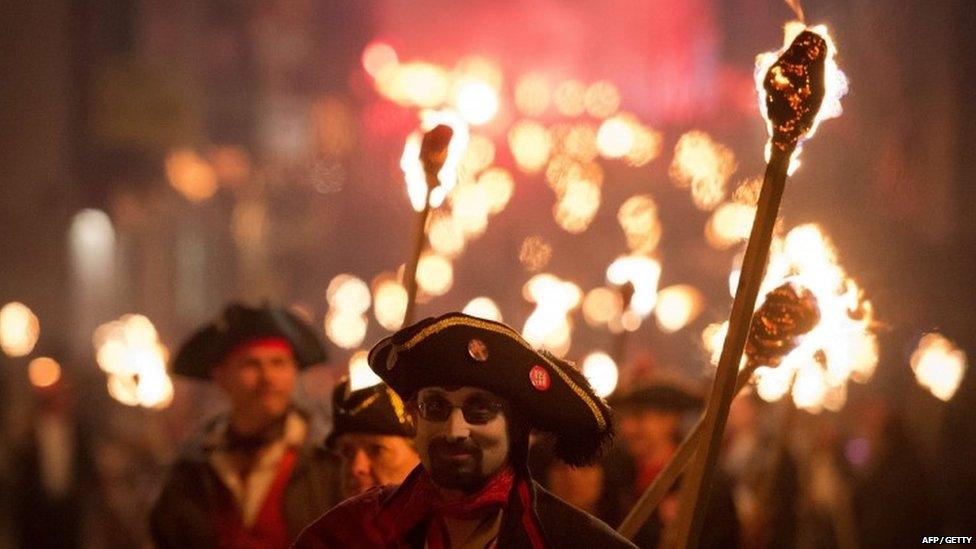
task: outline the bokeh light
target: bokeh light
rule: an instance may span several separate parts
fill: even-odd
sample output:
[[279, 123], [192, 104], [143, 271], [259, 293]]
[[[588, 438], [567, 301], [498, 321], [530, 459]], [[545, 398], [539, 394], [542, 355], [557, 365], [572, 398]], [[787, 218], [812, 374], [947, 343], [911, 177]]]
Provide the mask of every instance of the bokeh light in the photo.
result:
[[537, 272], [545, 268], [552, 256], [552, 247], [539, 236], [530, 236], [525, 238], [520, 246], [519, 255], [519, 261], [529, 272]]
[[391, 331], [399, 329], [403, 325], [408, 299], [407, 291], [394, 275], [387, 273], [377, 277], [372, 283], [373, 295], [373, 304], [374, 315], [378, 323], [386, 329]]
[[351, 392], [374, 386], [382, 382], [382, 379], [373, 372], [368, 363], [368, 352], [364, 350], [358, 350], [350, 357], [348, 365], [349, 385], [349, 391]]
[[502, 317], [501, 312], [497, 304], [492, 299], [482, 296], [473, 299], [466, 304], [462, 311], [463, 313], [480, 318], [491, 320], [498, 322], [502, 322]]
[[535, 173], [544, 167], [549, 159], [552, 148], [552, 141], [550, 133], [542, 124], [529, 120], [521, 120], [512, 125], [508, 133], [508, 141], [510, 150], [519, 169], [526, 173]]
[[548, 109], [551, 102], [552, 91], [549, 83], [544, 76], [537, 74], [527, 74], [518, 80], [515, 89], [515, 101], [517, 109], [524, 115], [529, 116], [538, 116], [543, 114]]
[[165, 161], [165, 169], [170, 185], [187, 199], [193, 202], [201, 202], [213, 196], [217, 190], [217, 174], [213, 167], [203, 158], [195, 152], [189, 149], [180, 149], [170, 152]]
[[582, 304], [582, 310], [585, 321], [591, 326], [598, 327], [606, 325], [621, 315], [623, 311], [623, 298], [618, 290], [605, 287], [598, 287], [587, 292]]
[[626, 236], [628, 248], [635, 253], [649, 254], [656, 249], [662, 235], [662, 227], [658, 217], [658, 210], [655, 200], [649, 195], [636, 195], [629, 198], [623, 203], [618, 211], [617, 219]]
[[31, 384], [38, 388], [44, 388], [51, 387], [59, 381], [61, 377], [61, 365], [55, 360], [48, 357], [39, 357], [30, 361], [28, 365], [28, 378]]
[[699, 290], [689, 285], [682, 284], [665, 287], [658, 292], [657, 301], [654, 311], [658, 327], [665, 333], [672, 333], [682, 329], [695, 319], [704, 308], [704, 297]]
[[387, 68], [398, 64], [398, 57], [396, 52], [392, 46], [383, 42], [377, 41], [372, 41], [365, 47], [361, 56], [361, 61], [364, 69], [370, 76], [375, 77], [383, 70]]
[[582, 372], [598, 396], [605, 398], [612, 394], [616, 388], [618, 382], [619, 376], [618, 368], [616, 363], [607, 353], [600, 351], [594, 351], [586, 356], [582, 362]]
[[631, 121], [619, 116], [605, 119], [601, 124], [597, 132], [596, 141], [600, 153], [604, 158], [614, 159], [626, 156], [635, 144], [636, 138], [635, 126]]
[[13, 357], [20, 357], [28, 355], [34, 348], [38, 340], [40, 331], [39, 321], [31, 309], [21, 302], [11, 302], [4, 305], [0, 312], [0, 346], [7, 355]]
[[567, 80], [559, 84], [556, 88], [553, 95], [553, 102], [560, 113], [567, 117], [577, 117], [581, 115], [585, 112], [585, 102], [586, 86], [581, 82], [577, 80]]
[[437, 254], [428, 253], [420, 257], [417, 267], [417, 282], [418, 288], [428, 295], [436, 297], [444, 295], [449, 291], [453, 284], [453, 267], [449, 259]]
[[499, 167], [494, 167], [487, 170], [480, 175], [478, 179], [478, 185], [482, 186], [488, 201], [488, 205], [489, 213], [496, 214], [502, 211], [506, 207], [514, 192], [515, 182], [512, 176], [506, 169]]
[[617, 112], [620, 105], [620, 96], [619, 91], [613, 83], [608, 81], [598, 81], [590, 85], [586, 90], [584, 98], [586, 111], [593, 117], [599, 119], [607, 118]]
[[694, 204], [701, 210], [710, 210], [719, 204], [726, 195], [726, 183], [736, 168], [736, 162], [732, 151], [713, 140], [708, 134], [698, 131], [692, 131], [681, 136], [676, 145], [674, 157], [668, 173], [678, 187], [690, 187]]
[[344, 349], [354, 349], [363, 343], [368, 327], [368, 320], [363, 314], [339, 309], [328, 311], [324, 321], [324, 328], [326, 336], [337, 346]]
[[564, 193], [553, 208], [553, 215], [558, 225], [564, 230], [574, 235], [585, 231], [593, 220], [599, 208], [601, 199], [601, 189], [596, 183], [583, 179], [570, 181], [566, 184]]
[[497, 114], [499, 105], [498, 94], [494, 88], [485, 82], [476, 80], [462, 84], [457, 91], [456, 106], [462, 117], [472, 125], [481, 125], [487, 123]]
[[125, 405], [159, 409], [169, 407], [173, 397], [173, 385], [166, 368], [168, 352], [160, 341], [155, 327], [146, 316], [131, 314], [99, 326], [95, 331], [92, 338], [97, 364], [108, 376], [107, 384], [110, 395]]
[[936, 333], [928, 333], [921, 338], [917, 347], [911, 356], [910, 364], [919, 385], [927, 389], [936, 397], [943, 401], [949, 401], [954, 396], [967, 369], [966, 354], [952, 342], [940, 334]]
[[351, 274], [340, 274], [333, 278], [327, 287], [326, 296], [330, 308], [349, 314], [363, 314], [369, 309], [371, 301], [370, 289], [364, 281]]

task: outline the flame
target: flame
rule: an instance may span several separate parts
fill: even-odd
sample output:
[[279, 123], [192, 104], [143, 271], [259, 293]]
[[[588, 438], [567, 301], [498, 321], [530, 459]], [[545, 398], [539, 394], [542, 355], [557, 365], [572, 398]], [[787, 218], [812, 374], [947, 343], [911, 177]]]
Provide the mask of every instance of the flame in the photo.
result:
[[508, 133], [508, 141], [510, 150], [517, 165], [525, 173], [536, 173], [547, 163], [553, 146], [551, 134], [542, 124], [529, 120], [520, 120], [513, 125]]
[[[827, 45], [828, 51], [825, 63], [825, 93], [823, 101], [811, 128], [800, 140], [791, 158], [788, 174], [793, 174], [800, 164], [799, 157], [803, 142], [813, 137], [822, 121], [840, 116], [842, 112], [841, 100], [848, 90], [848, 80], [845, 74], [840, 70], [836, 60], [837, 49], [825, 25], [810, 27], [799, 21], [790, 21], [784, 25], [784, 45], [779, 51], [760, 53], [756, 59], [754, 78], [758, 94], [759, 108], [765, 122], [771, 139], [773, 133], [773, 126], [766, 109], [766, 93], [762, 83], [767, 72], [798, 35], [805, 30], [816, 33], [824, 39]], [[765, 149], [765, 158], [768, 163], [771, 156], [772, 144], [770, 138]]]
[[643, 255], [620, 256], [607, 268], [606, 277], [609, 282], [618, 285], [623, 285], [629, 282], [635, 289], [628, 308], [642, 318], [646, 318], [653, 310], [657, 301], [658, 285], [661, 273], [661, 266], [658, 261]]
[[678, 187], [691, 187], [693, 201], [698, 208], [704, 210], [711, 210], [720, 203], [726, 193], [725, 184], [737, 167], [733, 152], [721, 144], [714, 141], [708, 134], [698, 131], [692, 131], [681, 136], [676, 145], [673, 160], [668, 173]]
[[111, 396], [125, 405], [159, 409], [168, 407], [173, 397], [173, 386], [166, 369], [168, 352], [159, 340], [157, 331], [149, 319], [141, 315], [125, 315], [119, 319], [99, 326], [93, 335], [97, 364], [108, 376], [108, 388]]
[[368, 352], [363, 350], [358, 350], [350, 357], [348, 365], [349, 369], [348, 373], [349, 379], [349, 391], [352, 392], [374, 386], [378, 384], [382, 383], [382, 379], [373, 372], [368, 363]]
[[[468, 126], [455, 111], [447, 110], [436, 111], [426, 110], [421, 113], [421, 129], [408, 135], [400, 162], [400, 166], [404, 173], [411, 205], [417, 211], [422, 211], [426, 200], [431, 208], [437, 208], [442, 204], [446, 196], [457, 183], [459, 165], [465, 155], [469, 140]], [[419, 157], [423, 133], [441, 124], [449, 126], [454, 132], [448, 148], [447, 159], [438, 174], [439, 185], [428, 192], [427, 184], [422, 163]]]
[[930, 333], [922, 337], [910, 360], [910, 365], [920, 386], [927, 388], [935, 397], [947, 402], [953, 397], [968, 367], [965, 353], [952, 342], [940, 334], [936, 333]]
[[9, 302], [0, 309], [0, 346], [7, 355], [13, 357], [20, 357], [28, 355], [34, 348], [39, 337], [40, 328], [38, 319], [29, 307], [19, 302]]
[[597, 395], [603, 398], [608, 397], [616, 388], [619, 377], [618, 368], [616, 363], [607, 353], [600, 351], [594, 351], [585, 357], [582, 362], [582, 371], [584, 375]]
[[[864, 299], [857, 283], [848, 277], [838, 262], [836, 250], [818, 225], [808, 224], [793, 228], [784, 239], [774, 242], [766, 275], [761, 286], [760, 295], [764, 295], [788, 280], [810, 290], [817, 298], [821, 319], [815, 328], [801, 339], [798, 345], [775, 370], [757, 370], [756, 377], [760, 380], [771, 371], [791, 371], [795, 373], [792, 395], [797, 406], [815, 412], [824, 407], [842, 405], [843, 401], [838, 392], [850, 380], [863, 383], [870, 379], [878, 362], [878, 342], [872, 330], [873, 318], [871, 303]], [[786, 378], [785, 374], [778, 373], [779, 378]]]
[[502, 322], [502, 317], [501, 312], [497, 304], [490, 298], [482, 296], [473, 299], [463, 308], [462, 312], [469, 315], [498, 322]]

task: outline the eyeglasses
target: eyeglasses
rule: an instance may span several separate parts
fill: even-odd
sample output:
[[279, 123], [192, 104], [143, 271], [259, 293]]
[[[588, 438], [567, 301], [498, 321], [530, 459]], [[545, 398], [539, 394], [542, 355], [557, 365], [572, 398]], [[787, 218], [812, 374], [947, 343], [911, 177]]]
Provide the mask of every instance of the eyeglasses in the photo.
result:
[[494, 419], [503, 408], [503, 403], [479, 396], [474, 396], [468, 399], [460, 406], [454, 405], [444, 398], [439, 396], [430, 396], [417, 404], [420, 417], [429, 421], [442, 422], [447, 420], [455, 408], [461, 409], [463, 417], [467, 423], [475, 425], [483, 425]]

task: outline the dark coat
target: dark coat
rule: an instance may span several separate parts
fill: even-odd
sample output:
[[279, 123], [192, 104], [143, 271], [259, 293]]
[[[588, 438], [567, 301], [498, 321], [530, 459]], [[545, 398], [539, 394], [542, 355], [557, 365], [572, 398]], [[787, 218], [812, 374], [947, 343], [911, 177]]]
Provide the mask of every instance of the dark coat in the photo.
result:
[[[173, 465], [168, 478], [150, 516], [151, 535], [156, 546], [161, 549], [176, 548], [211, 548], [219, 545], [215, 528], [220, 505], [234, 499], [209, 462], [213, 449], [205, 441], [205, 436], [201, 435], [187, 446]], [[320, 516], [338, 501], [338, 465], [332, 454], [323, 446], [324, 436], [310, 421], [305, 444], [300, 450], [285, 490], [283, 512], [290, 539], [295, 540], [304, 527]], [[219, 419], [203, 431], [208, 432]]]
[[[383, 547], [382, 534], [373, 520], [377, 515], [398, 493], [397, 486], [385, 486], [372, 489], [340, 504], [307, 528], [293, 546], [298, 549], [345, 548], [372, 548]], [[621, 537], [603, 522], [563, 501], [533, 481], [532, 487], [534, 507], [547, 547], [558, 548], [562, 547], [609, 548], [634, 548], [633, 544]], [[515, 503], [510, 503], [509, 509], [504, 513], [498, 539], [497, 548], [532, 548], [531, 543], [519, 519], [521, 513], [511, 507]], [[420, 523], [404, 540], [400, 540], [396, 547], [423, 548], [425, 541], [427, 523]]]

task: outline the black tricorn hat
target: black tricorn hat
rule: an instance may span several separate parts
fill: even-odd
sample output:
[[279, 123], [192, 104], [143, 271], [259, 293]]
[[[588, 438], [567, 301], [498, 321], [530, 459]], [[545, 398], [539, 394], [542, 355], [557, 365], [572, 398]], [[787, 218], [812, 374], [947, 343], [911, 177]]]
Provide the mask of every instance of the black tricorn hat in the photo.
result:
[[654, 382], [612, 399], [610, 403], [612, 408], [620, 412], [634, 410], [650, 410], [679, 413], [691, 412], [700, 410], [704, 404], [703, 399], [693, 391], [685, 388], [676, 383], [660, 381], [662, 382]]
[[369, 353], [369, 363], [374, 372], [407, 401], [424, 387], [478, 387], [505, 398], [513, 405], [524, 426], [554, 435], [556, 456], [574, 466], [594, 461], [609, 443], [613, 433], [611, 411], [603, 399], [596, 394], [582, 373], [570, 363], [536, 350], [513, 329], [503, 324], [458, 313], [450, 313], [437, 318], [428, 318], [401, 330], [377, 343]]
[[173, 362], [173, 370], [175, 374], [209, 380], [211, 368], [221, 361], [231, 350], [248, 341], [266, 338], [279, 337], [290, 342], [299, 369], [325, 361], [327, 357], [323, 344], [312, 328], [293, 313], [281, 308], [275, 308], [266, 304], [258, 308], [252, 308], [239, 303], [229, 304], [216, 320], [200, 329], [189, 338], [178, 351]]
[[353, 433], [392, 435], [412, 438], [416, 435], [412, 419], [406, 410], [403, 400], [393, 390], [383, 383], [355, 390], [350, 390], [350, 383], [348, 378], [341, 381], [334, 390], [332, 399], [333, 421], [333, 428], [326, 440], [326, 445], [331, 448], [342, 434]]

